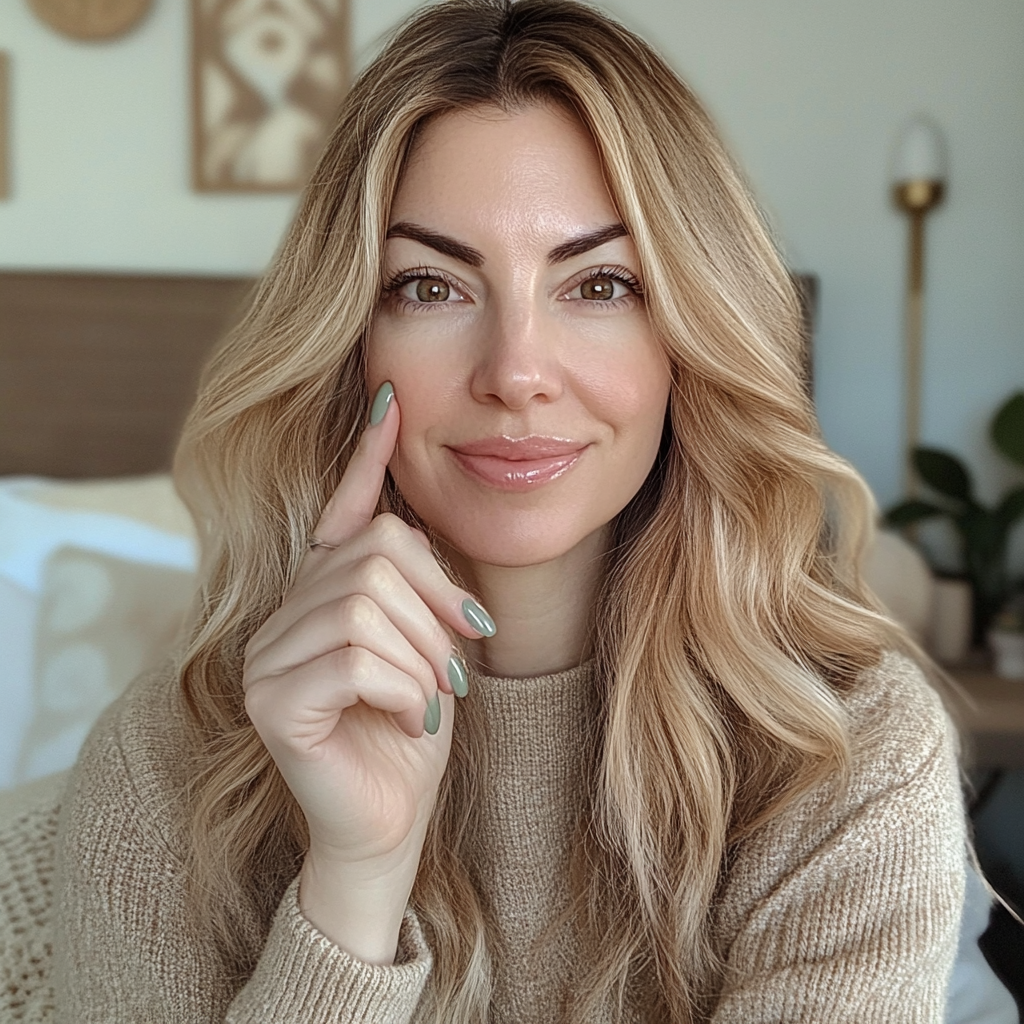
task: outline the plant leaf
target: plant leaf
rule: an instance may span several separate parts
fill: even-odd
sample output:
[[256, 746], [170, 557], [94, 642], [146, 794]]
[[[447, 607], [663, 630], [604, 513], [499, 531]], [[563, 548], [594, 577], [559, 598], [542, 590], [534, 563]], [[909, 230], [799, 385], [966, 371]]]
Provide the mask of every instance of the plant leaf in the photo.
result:
[[956, 457], [946, 452], [936, 449], [917, 447], [913, 453], [913, 463], [919, 475], [931, 488], [944, 495], [974, 505], [971, 476], [965, 465]]
[[1013, 394], [996, 413], [991, 426], [991, 438], [997, 449], [1008, 458], [1024, 467], [1024, 391]]
[[1005, 556], [1006, 530], [996, 513], [985, 509], [970, 509], [961, 516], [956, 516], [956, 522], [964, 538], [966, 546], [965, 552], [969, 561], [977, 566], [991, 566], [995, 564], [1001, 564]]
[[902, 528], [924, 519], [947, 514], [945, 510], [931, 503], [916, 499], [911, 499], [898, 504], [887, 510], [884, 516], [885, 523], [896, 528]]
[[1008, 528], [1024, 514], [1024, 486], [1006, 494], [996, 510], [996, 514], [1004, 528]]

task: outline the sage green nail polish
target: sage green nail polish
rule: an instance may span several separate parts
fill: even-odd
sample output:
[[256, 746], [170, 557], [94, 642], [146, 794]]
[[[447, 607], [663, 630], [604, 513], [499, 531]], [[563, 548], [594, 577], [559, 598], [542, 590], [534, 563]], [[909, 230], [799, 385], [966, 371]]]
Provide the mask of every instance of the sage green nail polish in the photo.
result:
[[453, 654], [449, 659], [447, 672], [449, 681], [456, 696], [463, 698], [467, 696], [468, 692], [468, 676], [464, 665], [461, 659]]
[[461, 605], [465, 617], [470, 626], [486, 637], [495, 636], [496, 628], [494, 621], [484, 608], [471, 598], [466, 598]]
[[389, 406], [394, 397], [394, 390], [391, 382], [384, 382], [379, 389], [372, 404], [370, 415], [370, 425], [375, 426], [382, 422], [387, 412]]
[[436, 692], [432, 699], [428, 702], [424, 717], [424, 728], [427, 733], [434, 736], [439, 731], [441, 720], [441, 710], [438, 696]]

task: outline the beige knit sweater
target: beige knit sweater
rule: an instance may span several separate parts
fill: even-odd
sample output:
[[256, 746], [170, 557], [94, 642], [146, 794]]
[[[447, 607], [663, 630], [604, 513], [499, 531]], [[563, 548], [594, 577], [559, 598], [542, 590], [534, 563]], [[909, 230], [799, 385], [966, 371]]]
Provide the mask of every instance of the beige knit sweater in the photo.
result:
[[[421, 997], [431, 982], [432, 955], [413, 910], [406, 912], [395, 966], [373, 966], [355, 960], [320, 934], [299, 912], [295, 881], [285, 891], [255, 972], [237, 983], [219, 973], [215, 956], [182, 923], [182, 865], [188, 834], [174, 823], [182, 810], [184, 709], [174, 685], [157, 674], [137, 681], [96, 724], [74, 770], [3, 796], [0, 805], [0, 1021], [125, 1024], [403, 1024], [421, 1021]], [[714, 1013], [714, 1024], [942, 1022], [947, 979], [954, 956], [963, 891], [964, 823], [951, 729], [937, 699], [910, 662], [889, 655], [846, 700], [858, 741], [852, 785], [836, 806], [818, 792], [781, 816], [739, 852], [713, 912], [715, 942], [729, 965]], [[566, 934], [558, 959], [531, 960], [526, 950], [539, 931], [563, 905], [569, 829], [580, 801], [581, 721], [593, 696], [587, 668], [526, 680], [474, 678], [470, 698], [485, 706], [493, 734], [478, 864], [509, 952], [497, 965], [497, 987], [490, 1018], [496, 1024], [551, 1024], [586, 955]]]

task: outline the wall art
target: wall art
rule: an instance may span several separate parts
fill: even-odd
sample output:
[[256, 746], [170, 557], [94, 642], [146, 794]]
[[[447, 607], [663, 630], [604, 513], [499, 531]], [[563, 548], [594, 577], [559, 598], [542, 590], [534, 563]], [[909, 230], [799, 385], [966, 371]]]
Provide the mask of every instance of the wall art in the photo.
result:
[[192, 0], [193, 34], [192, 76], [193, 98], [193, 184], [198, 191], [290, 191], [302, 188], [332, 125], [349, 77], [347, 0]]
[[55, 30], [72, 38], [83, 40], [103, 40], [120, 36], [138, 24], [151, 6], [151, 0], [29, 0], [30, 5], [37, 16]]

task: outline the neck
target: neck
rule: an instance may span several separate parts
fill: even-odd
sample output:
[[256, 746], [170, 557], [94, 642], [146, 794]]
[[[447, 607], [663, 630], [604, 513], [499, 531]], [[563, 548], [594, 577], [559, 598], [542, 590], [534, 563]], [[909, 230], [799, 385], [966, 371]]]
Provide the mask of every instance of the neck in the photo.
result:
[[535, 565], [510, 567], [468, 561], [452, 551], [450, 558], [459, 569], [468, 585], [494, 619], [498, 629], [495, 636], [467, 644], [469, 656], [479, 670], [500, 677], [524, 677], [552, 674], [578, 665], [589, 655], [588, 644], [592, 613], [603, 574], [609, 534], [606, 528], [590, 535], [573, 549], [555, 560]]

